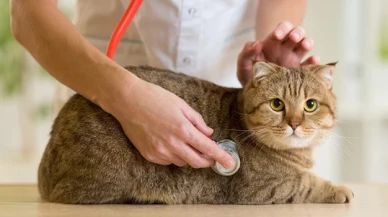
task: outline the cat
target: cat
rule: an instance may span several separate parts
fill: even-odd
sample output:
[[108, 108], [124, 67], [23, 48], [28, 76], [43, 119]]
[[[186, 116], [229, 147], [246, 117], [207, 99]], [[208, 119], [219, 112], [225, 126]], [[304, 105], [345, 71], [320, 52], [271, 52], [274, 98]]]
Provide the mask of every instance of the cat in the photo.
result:
[[71, 204], [153, 203], [170, 204], [272, 204], [295, 203], [348, 203], [355, 197], [349, 188], [326, 181], [312, 173], [314, 148], [326, 138], [336, 121], [336, 98], [332, 91], [333, 78], [335, 64], [305, 66], [298, 68], [286, 68], [270, 63], [258, 62], [253, 65], [253, 78], [242, 88], [228, 88], [219, 86], [210, 82], [182, 74], [150, 67], [127, 67], [128, 70], [144, 80], [158, 85], [181, 97], [193, 108], [201, 114], [208, 126], [214, 129], [212, 139], [216, 141], [228, 138], [236, 142], [241, 161], [241, 169], [232, 176], [220, 176], [210, 168], [194, 169], [189, 166], [179, 167], [174, 165], [164, 166], [149, 162], [143, 158], [125, 135], [118, 121], [99, 107], [77, 93], [63, 107], [53, 125], [50, 139], [40, 163], [38, 174], [38, 187], [42, 198], [51, 202]]

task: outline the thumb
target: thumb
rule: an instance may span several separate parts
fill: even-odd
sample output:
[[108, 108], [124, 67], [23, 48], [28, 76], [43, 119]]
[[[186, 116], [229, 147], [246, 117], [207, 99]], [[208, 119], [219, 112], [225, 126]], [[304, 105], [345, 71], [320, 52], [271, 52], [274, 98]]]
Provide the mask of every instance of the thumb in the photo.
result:
[[301, 67], [302, 66], [313, 64], [319, 64], [320, 60], [320, 57], [318, 56], [312, 56], [308, 58], [305, 60], [305, 61], [301, 63]]
[[246, 43], [241, 53], [241, 58], [245, 60], [252, 60], [256, 57], [255, 56], [259, 55], [262, 51], [263, 46], [263, 42], [261, 41], [258, 41], [254, 42], [250, 42]]
[[187, 119], [193, 124], [193, 126], [197, 128], [200, 132], [209, 137], [213, 134], [213, 129], [207, 126], [201, 115], [193, 109], [188, 105], [187, 104], [187, 108], [181, 108], [182, 112]]
[[255, 41], [257, 42], [250, 42], [246, 43], [238, 58], [237, 73], [237, 77], [243, 87], [250, 80], [252, 76], [252, 70], [253, 62], [260, 61], [264, 61], [265, 59], [264, 55], [262, 51], [263, 46], [263, 42], [259, 41]]
[[250, 42], [246, 43], [243, 49], [240, 53], [238, 57], [238, 71], [250, 71], [252, 68], [252, 62], [257, 61], [263, 61], [264, 59], [264, 55], [262, 51], [263, 45], [264, 44], [260, 41], [255, 41], [257, 42]]

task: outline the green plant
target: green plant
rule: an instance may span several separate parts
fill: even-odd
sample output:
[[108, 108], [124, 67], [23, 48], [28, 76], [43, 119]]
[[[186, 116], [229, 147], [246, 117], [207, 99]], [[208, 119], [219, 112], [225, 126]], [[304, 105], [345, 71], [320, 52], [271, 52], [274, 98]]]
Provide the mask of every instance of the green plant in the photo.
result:
[[385, 21], [384, 23], [383, 21], [380, 30], [380, 43], [379, 52], [380, 56], [383, 61], [388, 61], [388, 21]]
[[0, 1], [0, 94], [7, 96], [11, 96], [19, 92], [22, 84], [23, 60], [23, 50], [21, 46], [16, 42], [11, 32], [10, 27], [9, 1]]

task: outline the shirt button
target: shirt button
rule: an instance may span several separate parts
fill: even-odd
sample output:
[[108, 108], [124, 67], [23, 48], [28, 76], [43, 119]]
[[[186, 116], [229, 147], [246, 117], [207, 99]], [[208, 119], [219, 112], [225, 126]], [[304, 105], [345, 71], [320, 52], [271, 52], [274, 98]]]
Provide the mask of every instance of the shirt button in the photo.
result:
[[188, 11], [188, 12], [191, 16], [195, 16], [195, 15], [197, 12], [198, 11], [194, 8], [190, 8]]
[[189, 64], [191, 63], [191, 59], [187, 57], [186, 56], [183, 60], [183, 63], [188, 65]]

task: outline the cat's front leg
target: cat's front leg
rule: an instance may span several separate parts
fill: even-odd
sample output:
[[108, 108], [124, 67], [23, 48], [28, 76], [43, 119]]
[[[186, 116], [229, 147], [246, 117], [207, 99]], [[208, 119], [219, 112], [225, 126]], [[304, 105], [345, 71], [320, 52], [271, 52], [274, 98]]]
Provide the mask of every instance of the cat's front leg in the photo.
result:
[[291, 198], [290, 198], [289, 202], [294, 203], [349, 203], [354, 197], [353, 191], [344, 186], [339, 185], [335, 185], [329, 181], [327, 181], [315, 175], [310, 173], [306, 173], [301, 176], [299, 189], [295, 195]]

